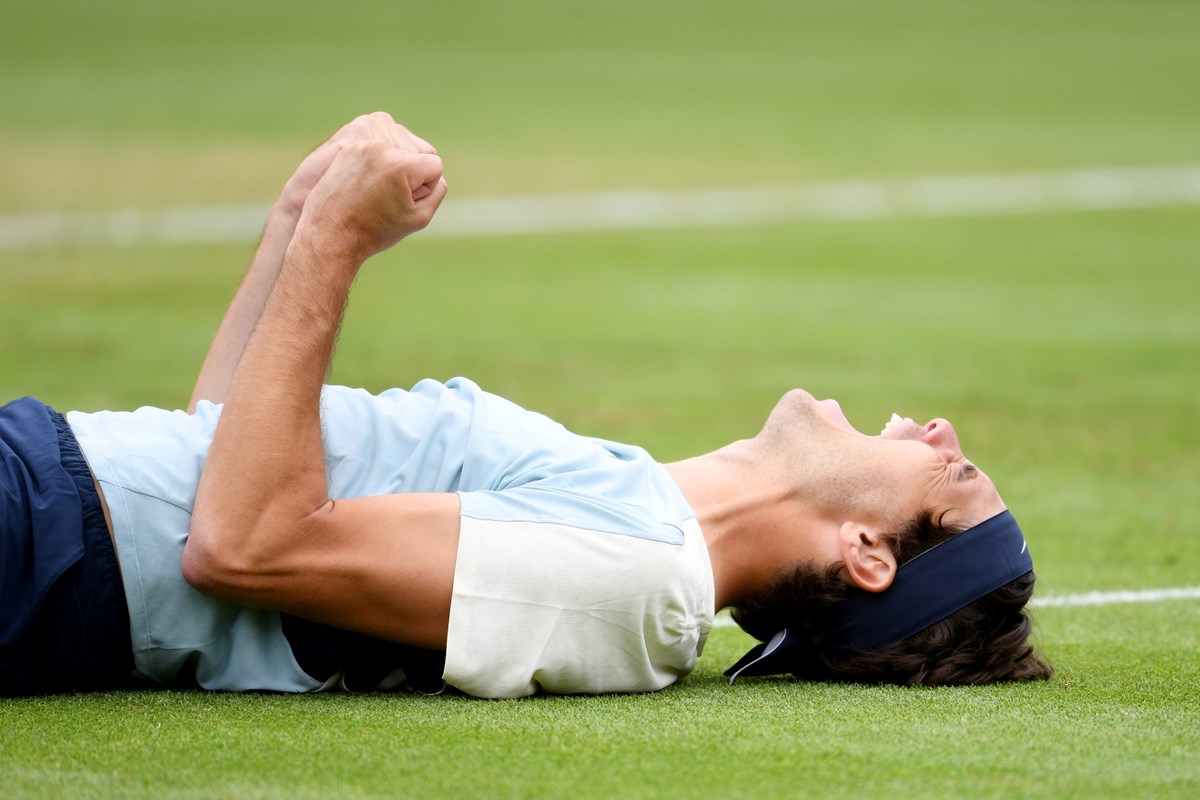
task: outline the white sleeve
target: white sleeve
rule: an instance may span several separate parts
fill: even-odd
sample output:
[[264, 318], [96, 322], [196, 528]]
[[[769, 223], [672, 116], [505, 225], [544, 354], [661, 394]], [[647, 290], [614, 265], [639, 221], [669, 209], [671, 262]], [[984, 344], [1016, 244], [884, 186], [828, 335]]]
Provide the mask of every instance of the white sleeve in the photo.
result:
[[523, 697], [542, 691], [559, 694], [655, 691], [670, 684], [692, 671], [713, 622], [712, 569], [700, 530], [693, 520], [688, 524], [682, 545], [546, 522], [482, 520], [463, 515], [453, 589], [444, 677], [447, 683], [471, 695], [495, 698]]

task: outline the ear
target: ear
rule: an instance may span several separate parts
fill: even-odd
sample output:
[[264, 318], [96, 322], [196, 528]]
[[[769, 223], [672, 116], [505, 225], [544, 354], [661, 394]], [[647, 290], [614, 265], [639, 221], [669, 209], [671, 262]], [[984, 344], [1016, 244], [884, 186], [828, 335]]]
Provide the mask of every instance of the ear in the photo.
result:
[[866, 591], [881, 592], [890, 586], [895, 576], [897, 568], [896, 560], [890, 546], [886, 544], [875, 530], [859, 522], [844, 522], [839, 529], [839, 540], [840, 554], [851, 583]]

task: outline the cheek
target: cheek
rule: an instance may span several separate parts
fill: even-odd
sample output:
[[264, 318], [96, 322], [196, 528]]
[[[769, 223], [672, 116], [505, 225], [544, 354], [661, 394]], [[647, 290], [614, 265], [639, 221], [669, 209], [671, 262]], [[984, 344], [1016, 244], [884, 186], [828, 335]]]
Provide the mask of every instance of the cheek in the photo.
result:
[[[945, 488], [945, 472], [931, 462], [926, 452], [904, 452], [904, 457], [893, 463], [890, 484], [891, 493], [890, 502], [897, 513], [904, 515], [904, 519], [910, 519], [917, 513], [939, 502], [938, 496]], [[925, 449], [923, 445], [916, 446]]]
[[923, 507], [926, 489], [916, 473], [908, 463], [882, 463], [867, 471], [856, 482], [858, 510], [869, 512], [876, 524], [890, 528], [909, 519]]

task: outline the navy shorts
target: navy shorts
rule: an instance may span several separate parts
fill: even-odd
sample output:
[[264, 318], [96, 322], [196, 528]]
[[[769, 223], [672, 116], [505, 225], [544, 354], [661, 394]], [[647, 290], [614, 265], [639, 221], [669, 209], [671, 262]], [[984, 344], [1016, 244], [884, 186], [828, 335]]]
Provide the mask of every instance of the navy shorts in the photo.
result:
[[391, 680], [397, 671], [402, 672], [406, 686], [424, 695], [441, 695], [447, 688], [442, 678], [445, 666], [445, 653], [386, 641], [330, 627], [289, 615], [282, 614], [281, 627], [299, 666], [312, 678], [326, 683], [334, 674], [340, 674], [340, 687], [350, 691], [365, 692], [395, 688]]
[[128, 613], [118, 564], [93, 478], [75, 439], [62, 415], [30, 397], [0, 407], [0, 695], [10, 696], [122, 688], [132, 684], [133, 663]]

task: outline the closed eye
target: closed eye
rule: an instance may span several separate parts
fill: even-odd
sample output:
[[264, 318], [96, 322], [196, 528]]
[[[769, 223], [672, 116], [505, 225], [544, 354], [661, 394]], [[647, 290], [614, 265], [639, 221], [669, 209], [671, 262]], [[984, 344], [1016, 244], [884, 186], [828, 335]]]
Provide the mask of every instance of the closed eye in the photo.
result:
[[979, 473], [978, 469], [973, 465], [969, 463], [964, 463], [957, 472], [954, 479], [956, 481], [968, 480], [976, 477]]

